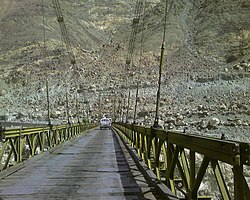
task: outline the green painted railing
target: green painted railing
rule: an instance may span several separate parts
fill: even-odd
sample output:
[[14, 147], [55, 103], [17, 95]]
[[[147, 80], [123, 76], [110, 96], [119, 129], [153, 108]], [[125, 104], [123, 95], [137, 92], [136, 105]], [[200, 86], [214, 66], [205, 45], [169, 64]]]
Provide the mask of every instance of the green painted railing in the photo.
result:
[[68, 124], [53, 126], [37, 127], [33, 128], [15, 129], [8, 129], [10, 130], [1, 129], [0, 136], [0, 171], [1, 171], [9, 167], [28, 159], [28, 158], [45, 151], [62, 143], [82, 133], [86, 130], [94, 127], [96, 125], [90, 124], [84, 124], [78, 123], [76, 124]]
[[[117, 132], [135, 149], [151, 170], [154, 171], [158, 179], [166, 184], [172, 191], [176, 195], [183, 199], [193, 200], [200, 199], [222, 199], [227, 200], [231, 199], [240, 200], [250, 200], [250, 195], [249, 184], [245, 176], [245, 172], [250, 170], [250, 143], [237, 142], [181, 133], [176, 131], [168, 131], [129, 124], [113, 123], [113, 129]], [[217, 198], [213, 198], [215, 194], [214, 191], [207, 191], [208, 195], [199, 196], [199, 187], [210, 180], [210, 188], [213, 188], [217, 181]], [[207, 179], [206, 172], [214, 175], [212, 180]]]

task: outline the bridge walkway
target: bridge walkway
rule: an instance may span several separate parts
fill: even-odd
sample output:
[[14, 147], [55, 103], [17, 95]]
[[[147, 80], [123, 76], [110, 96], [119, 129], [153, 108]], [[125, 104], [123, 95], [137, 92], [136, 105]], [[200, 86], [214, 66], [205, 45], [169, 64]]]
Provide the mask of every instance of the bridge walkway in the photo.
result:
[[57, 148], [46, 152], [30, 159], [24, 163], [22, 168], [0, 180], [0, 199], [17, 199], [21, 200], [38, 199], [83, 199], [90, 200], [94, 199], [109, 200], [155, 199], [161, 199], [157, 194], [153, 187], [146, 181], [126, 149], [112, 131], [95, 129], [82, 136], [66, 142]]

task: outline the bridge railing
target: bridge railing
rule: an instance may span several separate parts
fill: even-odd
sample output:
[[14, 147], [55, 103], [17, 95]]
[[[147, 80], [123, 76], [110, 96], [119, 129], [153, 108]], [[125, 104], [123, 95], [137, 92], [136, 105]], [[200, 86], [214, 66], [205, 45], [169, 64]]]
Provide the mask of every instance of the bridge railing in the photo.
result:
[[[113, 123], [113, 127], [137, 152], [139, 156], [143, 159], [150, 169], [154, 171], [158, 179], [163, 182], [171, 189], [173, 193], [182, 198], [190, 200], [199, 199], [214, 199], [215, 195], [219, 199], [229, 200], [227, 199], [244, 200], [250, 199], [249, 183], [245, 176], [246, 171], [250, 172], [250, 143], [231, 141], [182, 133], [177, 131], [168, 131], [129, 124]], [[204, 187], [205, 184], [208, 191], [202, 196], [199, 195], [201, 191], [200, 187]]]
[[86, 124], [79, 123], [75, 124], [68, 124], [52, 126], [39, 127], [19, 129], [10, 129], [6, 130], [2, 128], [0, 131], [0, 171], [1, 171], [9, 167], [28, 159], [28, 158], [45, 151], [62, 143], [82, 133], [86, 130], [94, 127], [96, 125], [90, 124]]

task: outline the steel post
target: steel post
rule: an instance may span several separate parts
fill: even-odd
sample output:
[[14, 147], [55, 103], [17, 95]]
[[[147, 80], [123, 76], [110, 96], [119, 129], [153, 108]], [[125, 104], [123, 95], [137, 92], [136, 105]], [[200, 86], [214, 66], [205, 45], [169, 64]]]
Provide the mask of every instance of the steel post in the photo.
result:
[[161, 85], [162, 71], [164, 60], [165, 41], [166, 30], [167, 14], [167, 3], [168, 1], [166, 0], [165, 13], [164, 25], [163, 38], [161, 49], [160, 63], [159, 68], [158, 86], [157, 94], [156, 105], [156, 111], [154, 123], [153, 127], [156, 128], [160, 127], [159, 126], [159, 111], [161, 90]]
[[133, 123], [136, 124], [136, 120], [137, 112], [138, 101], [139, 87], [139, 82], [137, 82], [136, 98], [135, 101], [134, 114]]
[[68, 96], [68, 92], [66, 92], [66, 102], [67, 110], [67, 114], [68, 124], [70, 124], [70, 120], [69, 109], [69, 105]]
[[51, 125], [50, 114], [50, 104], [49, 95], [49, 91], [48, 80], [46, 80], [46, 87], [47, 101], [47, 111], [48, 125], [50, 126]]
[[128, 98], [128, 102], [126, 116], [126, 123], [128, 123], [128, 116], [129, 118], [128, 114], [129, 115], [130, 101], [130, 90], [129, 88]]

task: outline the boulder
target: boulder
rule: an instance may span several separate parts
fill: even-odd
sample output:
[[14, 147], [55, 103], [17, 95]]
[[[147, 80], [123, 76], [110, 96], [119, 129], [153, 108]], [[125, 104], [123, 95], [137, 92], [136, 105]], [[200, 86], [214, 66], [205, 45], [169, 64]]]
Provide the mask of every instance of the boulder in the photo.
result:
[[207, 122], [203, 120], [199, 122], [199, 126], [197, 126], [201, 129], [204, 129], [208, 127], [208, 122]]
[[235, 70], [243, 70], [244, 68], [240, 65], [238, 64], [233, 67]]
[[229, 123], [231, 123], [231, 126], [236, 126], [243, 125], [243, 123], [241, 119], [239, 118], [232, 119], [228, 118]]
[[174, 123], [175, 122], [175, 118], [171, 117], [168, 117], [165, 121], [165, 123]]
[[6, 90], [0, 90], [0, 96], [4, 96], [6, 94]]
[[168, 123], [166, 127], [168, 128], [166, 129], [173, 129], [174, 128], [174, 124], [172, 123]]
[[197, 108], [199, 111], [206, 110], [206, 107], [201, 104], [197, 106], [199, 107]]
[[241, 119], [237, 119], [234, 121], [238, 126], [243, 124], [242, 120]]
[[241, 66], [245, 71], [249, 68], [249, 64], [245, 62], [243, 62], [240, 64], [240, 68]]
[[16, 119], [20, 119], [26, 116], [24, 115], [26, 114], [24, 114], [20, 112], [18, 113], [17, 114]]
[[189, 123], [191, 127], [192, 126], [198, 126], [200, 123], [200, 121], [193, 121]]
[[210, 113], [207, 111], [199, 111], [198, 114], [200, 117], [204, 117], [209, 115]]
[[243, 121], [242, 126], [249, 126], [249, 123], [245, 122], [244, 123]]
[[233, 104], [230, 106], [231, 110], [237, 110], [238, 109], [238, 105], [237, 104]]
[[176, 120], [183, 120], [184, 119], [183, 115], [182, 115], [178, 113], [176, 115]]
[[220, 110], [226, 110], [227, 108], [225, 104], [221, 104], [219, 107]]
[[160, 101], [160, 107], [162, 107], [166, 105], [167, 103], [164, 101]]
[[163, 129], [164, 127], [164, 121], [159, 119], [158, 121], [158, 125], [161, 126], [159, 127]]
[[178, 120], [175, 122], [175, 126], [186, 126], [186, 122], [185, 124], [182, 120]]
[[220, 123], [220, 120], [217, 118], [211, 118], [213, 119], [209, 120], [208, 125], [208, 127], [212, 128], [216, 128]]
[[223, 125], [226, 126], [231, 126], [232, 123], [230, 122], [223, 122]]
[[137, 116], [138, 114], [138, 117], [145, 117], [149, 115], [149, 112], [145, 110], [138, 112]]

